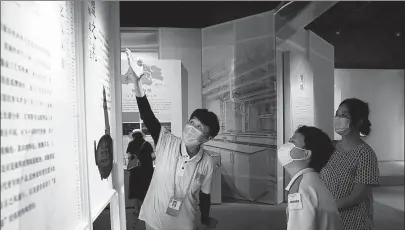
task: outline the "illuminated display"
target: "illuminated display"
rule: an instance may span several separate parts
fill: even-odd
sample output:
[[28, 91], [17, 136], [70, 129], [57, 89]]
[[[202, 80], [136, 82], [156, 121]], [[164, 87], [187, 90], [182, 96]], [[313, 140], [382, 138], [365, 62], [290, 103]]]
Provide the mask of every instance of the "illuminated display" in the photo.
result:
[[9, 2], [1, 1], [1, 8], [1, 229], [74, 229], [80, 224], [82, 217], [78, 143], [77, 138], [78, 131], [77, 116], [77, 85], [75, 41], [75, 2]]

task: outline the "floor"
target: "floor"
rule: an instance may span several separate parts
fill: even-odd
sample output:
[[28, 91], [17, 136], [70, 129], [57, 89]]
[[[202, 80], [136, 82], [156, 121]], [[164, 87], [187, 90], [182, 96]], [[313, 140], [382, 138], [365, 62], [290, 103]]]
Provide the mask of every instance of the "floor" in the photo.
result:
[[[286, 229], [285, 218], [285, 204], [277, 205], [274, 206], [270, 205], [244, 204], [236, 203], [224, 203], [220, 205], [213, 205], [211, 211], [211, 216], [215, 217], [219, 222], [216, 229], [221, 230], [279, 230]], [[404, 230], [404, 212], [388, 206], [375, 202], [375, 230]], [[107, 211], [103, 212], [93, 226], [95, 230], [110, 230], [110, 223], [109, 212]], [[128, 220], [127, 225], [127, 230], [132, 230], [131, 226], [133, 221], [131, 210], [128, 208], [127, 213]], [[144, 226], [140, 224], [134, 229], [139, 230], [144, 230]]]
[[[213, 205], [211, 209], [211, 216], [215, 217], [219, 222], [216, 229], [221, 230], [280, 230], [286, 229], [285, 204], [277, 205], [263, 205], [244, 203], [227, 202], [223, 203], [219, 205]], [[386, 186], [373, 188], [374, 199], [375, 223], [375, 230], [404, 230], [404, 183], [394, 186]], [[392, 176], [396, 177], [400, 176], [403, 181], [404, 169], [404, 162], [379, 162], [380, 175], [391, 180]], [[93, 230], [111, 230], [109, 210], [105, 210], [93, 224]], [[137, 228], [132, 228], [133, 222], [132, 213], [132, 209], [127, 209], [127, 230], [145, 230], [144, 226], [142, 222], [135, 227]]]

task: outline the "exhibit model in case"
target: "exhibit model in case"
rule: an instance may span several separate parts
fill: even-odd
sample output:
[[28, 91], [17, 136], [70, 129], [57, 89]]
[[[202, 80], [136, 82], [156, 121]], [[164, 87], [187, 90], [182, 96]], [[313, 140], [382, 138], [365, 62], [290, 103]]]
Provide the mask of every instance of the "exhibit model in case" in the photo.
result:
[[221, 158], [221, 166], [217, 169], [222, 173], [221, 189], [222, 199], [238, 199], [270, 204], [280, 203], [278, 180], [279, 174], [277, 159], [277, 105], [278, 101], [275, 50], [275, 41], [273, 12], [268, 12], [201, 29], [202, 30], [203, 52], [202, 56], [203, 106], [213, 111], [219, 115], [221, 129], [219, 135], [213, 140], [205, 144], [205, 149]]

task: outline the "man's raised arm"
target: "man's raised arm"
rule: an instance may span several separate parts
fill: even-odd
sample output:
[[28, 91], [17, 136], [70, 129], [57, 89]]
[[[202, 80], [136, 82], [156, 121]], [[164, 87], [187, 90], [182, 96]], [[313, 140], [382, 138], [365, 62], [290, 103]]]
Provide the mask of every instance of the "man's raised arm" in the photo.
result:
[[132, 56], [131, 51], [127, 49], [126, 52], [129, 66], [130, 76], [134, 81], [134, 89], [139, 110], [140, 116], [151, 135], [154, 141], [155, 145], [157, 144], [161, 130], [161, 126], [159, 120], [155, 116], [153, 112], [145, 94], [142, 88], [140, 80], [143, 75], [143, 65], [141, 59], [135, 60]]

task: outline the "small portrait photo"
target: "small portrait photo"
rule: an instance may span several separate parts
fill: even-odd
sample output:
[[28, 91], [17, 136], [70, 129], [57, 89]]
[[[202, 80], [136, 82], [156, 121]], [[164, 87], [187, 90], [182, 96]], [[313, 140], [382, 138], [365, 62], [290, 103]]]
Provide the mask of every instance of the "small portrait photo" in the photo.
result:
[[171, 204], [172, 208], [176, 209], [177, 205], [177, 201], [175, 200], [172, 201], [172, 206]]

